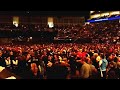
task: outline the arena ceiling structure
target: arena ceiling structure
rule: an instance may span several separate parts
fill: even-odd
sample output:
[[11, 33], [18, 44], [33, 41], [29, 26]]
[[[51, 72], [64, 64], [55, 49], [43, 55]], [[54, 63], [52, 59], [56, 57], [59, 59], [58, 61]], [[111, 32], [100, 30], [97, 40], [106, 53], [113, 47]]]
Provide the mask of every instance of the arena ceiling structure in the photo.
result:
[[34, 15], [47, 16], [78, 16], [83, 17], [83, 16], [88, 18], [90, 13], [90, 11], [0, 11], [0, 15], [26, 15], [24, 16], [29, 15], [27, 16], [31, 15], [29, 16]]

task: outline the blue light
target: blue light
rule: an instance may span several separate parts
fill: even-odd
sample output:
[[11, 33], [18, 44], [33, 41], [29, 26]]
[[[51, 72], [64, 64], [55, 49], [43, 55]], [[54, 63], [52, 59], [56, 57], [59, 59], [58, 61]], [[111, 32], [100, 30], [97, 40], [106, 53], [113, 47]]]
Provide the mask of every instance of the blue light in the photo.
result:
[[118, 17], [113, 17], [101, 19], [92, 20], [88, 20], [88, 22], [95, 22], [104, 21], [111, 20], [115, 20], [120, 19], [120, 16], [116, 16]]

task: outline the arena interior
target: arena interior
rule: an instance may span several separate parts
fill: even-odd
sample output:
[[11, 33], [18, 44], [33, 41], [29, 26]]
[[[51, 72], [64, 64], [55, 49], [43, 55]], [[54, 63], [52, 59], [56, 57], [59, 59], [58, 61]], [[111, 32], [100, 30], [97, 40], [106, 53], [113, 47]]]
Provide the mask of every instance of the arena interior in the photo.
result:
[[[59, 12], [55, 12], [51, 14], [49, 11], [45, 13], [44, 11], [38, 12], [30, 11], [18, 12], [20, 11], [12, 12], [14, 11], [8, 12], [0, 11], [0, 79], [120, 79], [120, 19], [120, 11], [89, 11], [87, 18], [84, 14], [80, 15], [77, 13], [75, 15], [65, 12], [63, 12], [67, 14], [62, 14]], [[79, 12], [84, 13], [88, 11], [81, 12], [80, 10]]]

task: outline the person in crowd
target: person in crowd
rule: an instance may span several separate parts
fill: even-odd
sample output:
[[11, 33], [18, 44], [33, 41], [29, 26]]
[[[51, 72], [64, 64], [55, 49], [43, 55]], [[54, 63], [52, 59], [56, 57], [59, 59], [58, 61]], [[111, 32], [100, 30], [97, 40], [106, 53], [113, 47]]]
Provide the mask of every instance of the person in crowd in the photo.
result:
[[75, 52], [71, 52], [71, 54], [69, 58], [70, 70], [71, 77], [75, 75], [76, 73], [76, 62], [75, 57], [76, 57], [74, 53]]
[[4, 66], [4, 59], [2, 50], [0, 50], [0, 66]]
[[104, 54], [101, 54], [100, 58], [101, 56], [101, 60], [99, 62], [100, 74], [102, 79], [106, 79], [106, 75], [107, 77], [106, 72], [108, 64], [108, 60], [107, 62], [106, 58]]
[[107, 72], [107, 79], [118, 79], [118, 76], [116, 72], [116, 63], [114, 61], [110, 61], [112, 62], [109, 62], [109, 64]]
[[19, 61], [17, 55], [13, 60], [12, 58], [12, 72], [16, 74], [20, 71], [18, 71], [18, 67]]
[[83, 64], [80, 70], [80, 78], [83, 79], [90, 79], [91, 73], [92, 71], [90, 65], [87, 63], [89, 63], [89, 59], [85, 58], [84, 59]]
[[98, 72], [94, 65], [92, 63], [92, 59], [91, 61], [90, 57], [85, 58], [88, 59], [88, 64], [90, 65], [91, 71], [90, 79], [94, 79], [98, 78]]
[[9, 55], [5, 57], [3, 66], [7, 68], [6, 69], [10, 70], [11, 72], [12, 70], [12, 60], [11, 60]]
[[118, 56], [116, 64], [117, 64], [117, 68], [116, 72], [118, 76], [118, 79], [120, 79], [120, 56]]

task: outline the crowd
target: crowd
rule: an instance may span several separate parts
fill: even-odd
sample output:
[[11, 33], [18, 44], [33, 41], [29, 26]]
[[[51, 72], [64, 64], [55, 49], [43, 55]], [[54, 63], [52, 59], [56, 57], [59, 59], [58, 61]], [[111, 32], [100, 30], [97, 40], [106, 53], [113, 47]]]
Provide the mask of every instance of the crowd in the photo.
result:
[[14, 73], [24, 79], [77, 79], [119, 79], [120, 77], [120, 45], [112, 44], [78, 44], [74, 43], [64, 44], [55, 44], [51, 43], [53, 44], [44, 44], [24, 45], [1, 45], [0, 48], [0, 66], [4, 67], [13, 73]]
[[[12, 28], [4, 26], [0, 26], [0, 31], [4, 29], [20, 29], [21, 33], [22, 34], [15, 34], [14, 38], [22, 35], [24, 37], [32, 37], [34, 42], [35, 38], [41, 38], [41, 43], [43, 41], [47, 43], [41, 44], [32, 44], [27, 45], [21, 44], [21, 41], [18, 45], [14, 43], [4, 45], [0, 45], [0, 66], [4, 67], [11, 72], [14, 73], [19, 76], [23, 79], [120, 79], [120, 44], [117, 43], [120, 42], [120, 24], [119, 22], [115, 20], [116, 21], [110, 21], [95, 23], [86, 24], [82, 26], [80, 25], [76, 25], [56, 26], [55, 24], [55, 27], [51, 29], [46, 26], [41, 27], [33, 25], [28, 26], [22, 26], [21, 25], [22, 29], [19, 27], [12, 27]], [[77, 43], [73, 41], [74, 42], [68, 43], [54, 43], [53, 37], [55, 37], [55, 35], [57, 39], [69, 39], [67, 38], [73, 39], [77, 41], [77, 39], [83, 39], [83, 41], [91, 41], [88, 43], [80, 43], [82, 42]], [[57, 31], [55, 34], [54, 33], [53, 35], [51, 30]], [[41, 31], [49, 31], [49, 33], [45, 32], [38, 32]], [[37, 31], [38, 34], [34, 33], [34, 30]], [[50, 41], [51, 40], [52, 41], [48, 44], [46, 41]], [[28, 33], [23, 30], [26, 30], [30, 33]], [[38, 39], [37, 41], [36, 39], [37, 43], [39, 43]]]
[[81, 40], [84, 39], [83, 41], [86, 41], [84, 40], [94, 43], [119, 43], [120, 41], [120, 37], [119, 39], [120, 33], [120, 24], [118, 20], [116, 20], [112, 21], [98, 22], [94, 23], [86, 24], [82, 26], [80, 25], [68, 25], [67, 27], [65, 26], [57, 28], [58, 33], [56, 37], [57, 38], [62, 39], [60, 38], [65, 39], [69, 39], [78, 40], [80, 41], [81, 38]]
[[[3, 37], [11, 37], [9, 36], [13, 37], [13, 38], [22, 36], [26, 38], [26, 37], [30, 37], [30, 36], [34, 38], [35, 37], [40, 37], [38, 38], [46, 37], [43, 39], [48, 38], [48, 36], [46, 34], [48, 33], [49, 37], [51, 37], [52, 37], [52, 40], [54, 36], [55, 38], [55, 39], [59, 40], [60, 39], [65, 39], [78, 40], [83, 39], [83, 41], [87, 41], [95, 43], [116, 43], [120, 42], [120, 37], [119, 39], [120, 33], [120, 24], [118, 20], [114, 20], [112, 21], [108, 21], [93, 23], [83, 25], [73, 24], [75, 25], [70, 24], [72, 25], [55, 25], [54, 28], [50, 29], [47, 25], [40, 25], [34, 24], [26, 25], [28, 24], [24, 25], [20, 25], [17, 27], [16, 27], [13, 25], [7, 25], [1, 24], [0, 27], [0, 34], [1, 32], [0, 36]], [[51, 34], [51, 36], [49, 34], [50, 32]]]
[[120, 22], [119, 24], [118, 20], [113, 20], [115, 21], [110, 21], [98, 22], [94, 23], [86, 24], [82, 26], [78, 25], [69, 25], [66, 27], [64, 27], [60, 28], [62, 27], [57, 28], [58, 33], [57, 38], [62, 38], [67, 39], [65, 38], [78, 39], [85, 39], [86, 41], [90, 40], [90, 42], [97, 43], [116, 43], [120, 41], [119, 35], [120, 37]]

